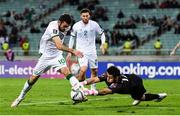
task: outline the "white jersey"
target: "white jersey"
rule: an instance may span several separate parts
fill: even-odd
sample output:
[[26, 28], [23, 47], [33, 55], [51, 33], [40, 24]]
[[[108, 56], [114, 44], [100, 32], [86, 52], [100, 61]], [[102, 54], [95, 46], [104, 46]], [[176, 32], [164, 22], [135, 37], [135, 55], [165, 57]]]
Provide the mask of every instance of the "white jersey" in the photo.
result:
[[89, 20], [88, 24], [84, 24], [83, 21], [80, 21], [74, 24], [72, 29], [71, 36], [74, 36], [76, 39], [76, 49], [79, 50], [85, 54], [96, 54], [96, 45], [95, 41], [97, 37], [98, 34], [102, 34], [103, 32], [103, 31], [100, 27], [95, 21]]
[[63, 52], [58, 49], [57, 48], [55, 45], [55, 44], [52, 40], [53, 37], [57, 36], [61, 37], [59, 38], [63, 40], [62, 41], [64, 40], [64, 35], [65, 35], [64, 33], [59, 31], [58, 22], [59, 21], [54, 21], [50, 22], [43, 35], [40, 41], [40, 45], [39, 54], [40, 52], [43, 56], [48, 57], [55, 57], [61, 54], [63, 54], [61, 53]]

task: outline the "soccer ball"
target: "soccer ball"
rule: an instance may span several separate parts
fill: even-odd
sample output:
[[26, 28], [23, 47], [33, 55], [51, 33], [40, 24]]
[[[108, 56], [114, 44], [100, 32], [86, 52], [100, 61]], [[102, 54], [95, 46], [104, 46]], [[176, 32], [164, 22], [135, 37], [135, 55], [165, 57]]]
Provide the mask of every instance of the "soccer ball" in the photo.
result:
[[74, 101], [84, 101], [86, 97], [85, 97], [84, 93], [80, 90], [72, 90], [70, 94], [71, 94], [71, 99]]
[[79, 64], [75, 63], [74, 62], [71, 66], [71, 72], [73, 75], [77, 75], [79, 72], [80, 68]]

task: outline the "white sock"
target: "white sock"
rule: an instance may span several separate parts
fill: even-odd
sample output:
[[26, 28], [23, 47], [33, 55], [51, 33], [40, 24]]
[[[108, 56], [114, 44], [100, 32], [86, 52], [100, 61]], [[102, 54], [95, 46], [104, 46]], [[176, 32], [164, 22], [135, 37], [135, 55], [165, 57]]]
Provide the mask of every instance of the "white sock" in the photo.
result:
[[71, 85], [74, 86], [79, 83], [79, 82], [75, 76], [72, 76], [69, 80]]
[[95, 84], [91, 84], [91, 90], [96, 90], [96, 84], [94, 83]]
[[72, 76], [69, 80], [71, 85], [74, 89], [78, 89], [80, 85], [80, 84], [76, 77], [74, 76]]
[[28, 91], [30, 90], [32, 86], [28, 84], [28, 81], [25, 82], [27, 83], [25, 83], [23, 88], [18, 98], [21, 99], [23, 99]]

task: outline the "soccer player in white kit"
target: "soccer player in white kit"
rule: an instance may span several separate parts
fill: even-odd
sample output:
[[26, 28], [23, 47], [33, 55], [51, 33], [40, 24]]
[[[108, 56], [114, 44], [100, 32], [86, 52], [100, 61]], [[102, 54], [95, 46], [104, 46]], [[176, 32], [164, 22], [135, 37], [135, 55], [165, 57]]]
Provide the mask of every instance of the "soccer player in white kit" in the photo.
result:
[[11, 105], [11, 107], [15, 107], [24, 99], [26, 94], [31, 88], [33, 84], [37, 81], [41, 74], [45, 72], [50, 69], [50, 67], [54, 68], [59, 72], [65, 75], [67, 80], [69, 80], [71, 85], [72, 85], [73, 89], [79, 89], [80, 87], [79, 80], [78, 82], [77, 78], [72, 75], [69, 70], [66, 64], [66, 60], [63, 57], [62, 52], [64, 51], [69, 52], [73, 54], [78, 57], [83, 57], [83, 55], [80, 51], [69, 48], [64, 45], [63, 44], [63, 40], [66, 33], [70, 27], [71, 21], [71, 16], [68, 14], [64, 14], [62, 15], [61, 15], [58, 21], [54, 21], [50, 22], [43, 35], [40, 42], [40, 47], [39, 52], [42, 54], [37, 63], [33, 71], [33, 73], [31, 77], [27, 81], [24, 86], [20, 94], [14, 101]]
[[[102, 29], [100, 27], [97, 22], [90, 20], [90, 13], [91, 13], [89, 9], [82, 9], [80, 13], [81, 19], [81, 20], [74, 24], [72, 29], [71, 36], [69, 43], [69, 47], [72, 48], [74, 44], [75, 38], [76, 40], [76, 50], [78, 50], [82, 52], [84, 56], [85, 57], [78, 58], [78, 61], [81, 68], [80, 67], [80, 71], [77, 77], [78, 79], [78, 80], [82, 81], [85, 80], [85, 76], [88, 65], [89, 64], [91, 71], [91, 78], [97, 76], [98, 63], [97, 60], [96, 44], [95, 41], [98, 35], [100, 35], [101, 39], [101, 48], [103, 55], [105, 51], [104, 47], [105, 41], [105, 36]], [[71, 55], [71, 53], [68, 53], [67, 57], [67, 61], [70, 61]], [[91, 87], [91, 89], [96, 89], [95, 86], [95, 84], [94, 83]]]

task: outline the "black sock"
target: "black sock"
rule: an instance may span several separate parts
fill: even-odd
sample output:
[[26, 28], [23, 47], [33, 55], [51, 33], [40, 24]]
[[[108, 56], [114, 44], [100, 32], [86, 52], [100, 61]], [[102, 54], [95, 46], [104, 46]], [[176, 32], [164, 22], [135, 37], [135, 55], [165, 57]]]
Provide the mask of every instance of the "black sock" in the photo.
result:
[[70, 78], [74, 75], [70, 74], [65, 77], [67, 78], [65, 79], [70, 80]]
[[145, 101], [149, 101], [152, 100], [160, 98], [159, 97], [159, 95], [157, 94], [145, 94]]
[[27, 81], [30, 86], [31, 86], [37, 81], [39, 77], [31, 81], [30, 80], [30, 79]]

